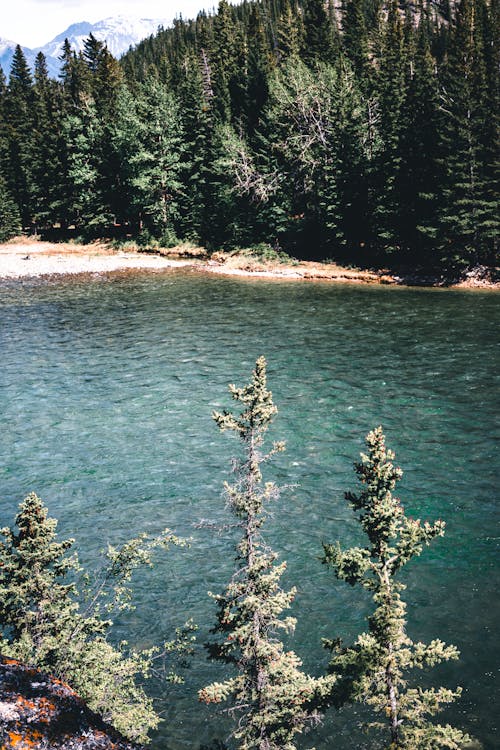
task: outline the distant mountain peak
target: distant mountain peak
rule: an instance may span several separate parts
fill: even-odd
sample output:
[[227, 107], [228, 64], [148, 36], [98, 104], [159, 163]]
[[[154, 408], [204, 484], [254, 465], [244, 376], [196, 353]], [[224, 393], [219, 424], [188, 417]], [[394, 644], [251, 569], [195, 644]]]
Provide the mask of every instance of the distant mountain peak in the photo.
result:
[[109, 50], [115, 57], [119, 57], [126, 52], [129, 48], [157, 31], [158, 27], [166, 23], [166, 19], [147, 19], [124, 15], [120, 15], [103, 19], [95, 23], [82, 22], [73, 24], [47, 44], [40, 48], [44, 54], [59, 58], [66, 37], [74, 50], [79, 51], [83, 49], [84, 43], [91, 33], [98, 40], [105, 41]]
[[[36, 54], [41, 51], [45, 55], [50, 75], [57, 77], [60, 67], [60, 57], [65, 39], [68, 39], [71, 46], [76, 52], [83, 50], [85, 41], [91, 33], [97, 40], [105, 42], [110, 52], [116, 57], [120, 57], [132, 46], [136, 45], [143, 39], [155, 34], [160, 26], [165, 27], [171, 22], [167, 19], [142, 18], [135, 16], [122, 14], [103, 19], [95, 23], [84, 21], [74, 23], [43, 46], [32, 49], [22, 47], [28, 62], [32, 68]], [[0, 65], [8, 77], [13, 55], [17, 43], [0, 37]]]

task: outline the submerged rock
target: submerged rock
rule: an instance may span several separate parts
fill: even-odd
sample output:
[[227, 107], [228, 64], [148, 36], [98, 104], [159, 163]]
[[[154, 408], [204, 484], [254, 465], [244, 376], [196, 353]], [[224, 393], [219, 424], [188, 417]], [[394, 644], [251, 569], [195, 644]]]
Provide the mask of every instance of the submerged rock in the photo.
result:
[[57, 679], [11, 659], [0, 657], [0, 749], [5, 750], [45, 750], [49, 748], [69, 750], [141, 750], [138, 746], [129, 742], [88, 708], [84, 702], [68, 685]]

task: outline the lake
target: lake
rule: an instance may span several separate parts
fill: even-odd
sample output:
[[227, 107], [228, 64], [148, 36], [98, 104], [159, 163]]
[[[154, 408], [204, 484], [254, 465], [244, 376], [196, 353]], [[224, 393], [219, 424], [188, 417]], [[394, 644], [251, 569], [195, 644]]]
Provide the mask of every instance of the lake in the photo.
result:
[[[220, 493], [238, 443], [218, 431], [211, 418], [211, 410], [231, 407], [227, 383], [246, 384], [259, 354], [268, 359], [268, 382], [279, 410], [269, 437], [287, 441], [287, 450], [266, 467], [266, 478], [288, 485], [267, 526], [266, 538], [288, 563], [286, 584], [299, 587], [294, 611], [299, 623], [289, 646], [299, 653], [309, 671], [320, 674], [328, 660], [320, 638], [341, 636], [348, 642], [361, 632], [370, 605], [365, 595], [338, 580], [318, 562], [322, 542], [361, 543], [354, 517], [342, 494], [357, 487], [353, 469], [367, 432], [381, 423], [404, 474], [398, 493], [408, 511], [425, 519], [445, 518], [448, 532], [405, 569], [408, 633], [416, 640], [442, 639], [458, 646], [462, 658], [417, 678], [453, 687], [463, 685], [464, 695], [442, 718], [473, 733], [487, 750], [498, 747], [500, 706], [498, 680], [499, 565], [498, 460], [498, 338], [500, 310], [496, 293], [269, 281], [215, 277], [177, 270], [166, 274], [121, 276], [51, 282], [2, 282], [0, 295], [0, 526], [12, 525], [17, 505], [29, 491], [37, 491], [59, 522], [60, 537], [75, 536], [82, 561], [90, 564], [100, 549], [144, 530], [153, 533], [166, 526], [194, 539], [190, 550], [173, 550], [159, 560], [154, 570], [138, 577], [136, 611], [118, 623], [118, 635], [145, 647], [168, 636], [190, 616], [199, 624], [198, 642], [203, 645], [216, 613], [207, 591], [221, 592], [232, 572], [233, 536], [195, 527], [202, 518], [222, 524], [229, 520]], [[220, 668], [207, 662], [201, 644], [182, 685], [158, 688], [164, 721], [151, 746], [156, 750], [193, 749], [227, 735], [230, 724], [213, 709], [198, 705], [195, 691], [221, 675]], [[358, 728], [363, 713], [353, 708], [327, 714], [321, 727], [302, 740], [305, 747], [348, 749], [370, 747]]]

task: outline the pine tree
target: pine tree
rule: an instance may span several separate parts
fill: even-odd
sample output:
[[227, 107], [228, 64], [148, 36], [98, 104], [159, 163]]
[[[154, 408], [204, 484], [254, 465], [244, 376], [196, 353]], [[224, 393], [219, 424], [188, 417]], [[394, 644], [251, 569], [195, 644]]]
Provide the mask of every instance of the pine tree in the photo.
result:
[[45, 56], [40, 52], [36, 59], [34, 78], [35, 82], [33, 91], [34, 95], [33, 166], [33, 220], [35, 227], [52, 225], [62, 218], [64, 201], [64, 164], [65, 146], [62, 136], [62, 123], [64, 112], [64, 98], [61, 84], [49, 79]]
[[242, 388], [229, 386], [232, 397], [244, 407], [239, 416], [227, 411], [212, 415], [220, 429], [233, 431], [244, 444], [244, 458], [235, 463], [236, 483], [225, 485], [228, 503], [243, 534], [237, 546], [237, 570], [223, 594], [214, 596], [218, 606], [217, 624], [214, 630], [221, 638], [209, 645], [211, 657], [236, 667], [237, 675], [222, 682], [216, 682], [202, 689], [199, 694], [200, 700], [212, 704], [231, 698], [237, 725], [234, 734], [239, 750], [294, 750], [294, 736], [317, 717], [317, 707], [327, 700], [334, 678], [311, 678], [300, 670], [301, 662], [293, 651], [286, 651], [283, 644], [277, 637], [278, 631], [292, 631], [295, 621], [289, 617], [281, 618], [282, 612], [289, 608], [295, 596], [295, 589], [286, 591], [281, 588], [280, 579], [286, 569], [286, 562], [276, 563], [278, 555], [266, 546], [260, 533], [268, 514], [267, 505], [279, 497], [279, 490], [273, 482], [263, 483], [260, 465], [285, 446], [277, 442], [266, 456], [261, 452], [265, 434], [277, 410], [266, 382], [266, 362], [263, 356], [257, 360], [251, 383]]
[[181, 187], [180, 173], [189, 166], [184, 161], [183, 133], [178, 104], [172, 94], [154, 78], [148, 78], [135, 95], [125, 90], [119, 95], [112, 131], [112, 147], [115, 151], [120, 171], [117, 188], [114, 192], [117, 199], [116, 212], [124, 218], [130, 218], [131, 214], [155, 237], [164, 243], [175, 241], [180, 210], [179, 206]]
[[8, 171], [4, 175], [9, 190], [19, 208], [23, 227], [31, 224], [32, 214], [33, 172], [33, 80], [24, 54], [21, 47], [17, 45], [13, 57], [4, 107], [4, 116], [6, 124], [9, 153]]
[[18, 207], [9, 191], [4, 179], [0, 174], [0, 242], [4, 242], [9, 239], [21, 233], [21, 220]]
[[398, 171], [396, 189], [399, 199], [398, 224], [402, 247], [409, 261], [414, 265], [421, 263], [436, 265], [438, 258], [437, 252], [439, 228], [440, 192], [444, 177], [440, 144], [441, 138], [442, 115], [439, 110], [439, 83], [436, 71], [436, 65], [430, 50], [430, 35], [424, 8], [420, 8], [421, 15], [412, 63], [412, 72], [407, 85], [407, 96], [403, 105], [401, 118], [402, 122], [400, 141], [401, 167]]
[[209, 53], [211, 63], [213, 67], [212, 78], [215, 110], [221, 122], [230, 122], [232, 114], [232, 107], [231, 94], [234, 88], [237, 71], [237, 61], [239, 44], [238, 29], [235, 21], [233, 8], [227, 0], [220, 0], [217, 13], [213, 22], [213, 30], [212, 47]]
[[303, 26], [304, 30], [302, 52], [302, 57], [307, 64], [313, 65], [317, 62], [332, 62], [334, 58], [333, 29], [323, 0], [304, 0], [303, 5]]
[[447, 170], [444, 193], [444, 205], [441, 217], [441, 250], [444, 261], [451, 265], [468, 266], [491, 260], [497, 244], [499, 221], [497, 181], [498, 175], [498, 65], [492, 63], [492, 56], [498, 58], [498, 51], [494, 52], [491, 46], [493, 35], [489, 14], [483, 0], [461, 0], [456, 14], [444, 76], [445, 100], [443, 104], [444, 124], [443, 135], [444, 157]]
[[277, 49], [276, 51], [278, 62], [282, 62], [290, 57], [298, 57], [302, 46], [303, 27], [302, 22], [302, 16], [293, 13], [290, 0], [283, 0], [282, 9], [277, 26]]
[[22, 224], [21, 223], [19, 208], [13, 198], [12, 194], [9, 190], [4, 176], [9, 173], [10, 165], [9, 142], [7, 134], [7, 125], [5, 117], [5, 110], [7, 90], [6, 80], [2, 69], [0, 67], [0, 242], [3, 242], [20, 233]]
[[107, 176], [103, 175], [103, 163], [101, 157], [104, 142], [103, 121], [99, 118], [93, 98], [85, 96], [79, 107], [69, 111], [64, 119], [63, 125], [65, 141], [67, 145], [67, 172], [69, 185], [67, 200], [68, 222], [73, 223], [89, 236], [105, 231], [113, 222], [113, 217]]
[[183, 177], [185, 187], [182, 213], [180, 218], [183, 236], [193, 241], [204, 243], [210, 235], [216, 212], [216, 202], [211, 185], [215, 123], [213, 76], [212, 67], [205, 47], [201, 46], [198, 54], [187, 56], [182, 67], [182, 77], [178, 92], [180, 103], [180, 112], [185, 138], [185, 161], [186, 167]]
[[373, 215], [374, 213], [374, 234], [379, 248], [385, 252], [393, 252], [399, 249], [400, 239], [398, 229], [399, 205], [399, 195], [396, 187], [401, 167], [401, 155], [400, 142], [402, 126], [402, 115], [406, 92], [406, 51], [401, 20], [397, 0], [391, 0], [382, 38], [378, 78], [376, 85], [377, 95], [380, 111], [380, 133], [383, 144], [376, 165]]
[[[150, 565], [155, 547], [185, 543], [167, 530], [156, 538], [141, 535], [118, 548], [109, 547], [105, 567], [99, 572], [97, 588], [88, 589], [84, 577], [82, 586], [86, 593], [84, 598], [78, 580], [83, 572], [76, 554], [69, 554], [75, 540], [57, 541], [57, 521], [49, 517], [47, 508], [33, 492], [21, 504], [15, 521], [18, 531], [7, 528], [0, 529], [0, 650], [5, 655], [17, 658], [27, 664], [48, 672], [69, 683], [92, 708], [132, 740], [147, 741], [147, 731], [159, 724], [159, 718], [141, 683], [151, 672], [152, 664], [160, 650], [155, 648], [141, 651], [126, 650], [126, 643], [117, 649], [109, 640], [113, 612], [129, 610], [131, 594], [129, 584], [133, 571], [141, 565]], [[164, 645], [164, 653], [187, 649], [190, 637], [187, 633]]]
[[82, 56], [79, 57], [72, 49], [69, 41], [66, 37], [64, 41], [61, 54], [59, 58], [61, 64], [60, 77], [66, 97], [74, 105], [79, 105], [82, 96], [86, 88], [87, 82], [87, 69]]
[[444, 535], [444, 522], [440, 520], [432, 524], [407, 517], [400, 500], [391, 494], [403, 473], [393, 465], [394, 453], [386, 448], [383, 432], [381, 426], [368, 434], [366, 441], [368, 451], [354, 467], [363, 487], [359, 494], [348, 492], [346, 496], [368, 538], [368, 546], [342, 550], [339, 544], [324, 544], [323, 562], [332, 568], [336, 576], [352, 585], [360, 585], [371, 593], [376, 609], [369, 618], [369, 632], [361, 634], [353, 646], [343, 648], [338, 640], [326, 643], [334, 652], [330, 667], [333, 674], [339, 676], [337, 699], [339, 703], [352, 700], [366, 703], [381, 719], [369, 725], [387, 738], [383, 746], [391, 750], [460, 750], [470, 738], [459, 730], [447, 725], [443, 726], [429, 721], [445, 704], [453, 702], [461, 693], [460, 688], [454, 691], [442, 687], [425, 689], [407, 687], [408, 672], [415, 668], [424, 669], [459, 656], [457, 649], [437, 639], [428, 644], [412, 641], [406, 631], [406, 605], [400, 594], [406, 587], [398, 578], [401, 569], [436, 537]]
[[[299, 248], [299, 253], [327, 253], [331, 256], [344, 252], [346, 247], [358, 246], [364, 239], [365, 224], [361, 218], [365, 204], [366, 179], [363, 173], [364, 149], [363, 144], [367, 137], [364, 107], [354, 76], [348, 64], [341, 59], [336, 66], [319, 63], [314, 72], [300, 60], [289, 59], [276, 71], [271, 80], [269, 105], [265, 112], [263, 131], [267, 139], [263, 151], [263, 164], [273, 155], [276, 161], [274, 182], [278, 183], [280, 189], [276, 199], [288, 215], [288, 233]], [[275, 210], [276, 218], [283, 227], [283, 218]]]
[[345, 54], [350, 61], [356, 76], [361, 84], [367, 85], [366, 79], [369, 73], [368, 61], [369, 45], [365, 18], [363, 10], [364, 4], [363, 0], [345, 0], [342, 6], [342, 46]]
[[240, 127], [244, 123], [246, 132], [252, 136], [268, 97], [268, 80], [271, 68], [271, 56], [266, 37], [262, 14], [260, 13], [258, 5], [254, 5], [251, 10], [248, 27], [246, 45], [247, 52], [246, 57], [244, 91], [244, 103], [243, 110], [244, 118], [243, 123], [239, 123]]

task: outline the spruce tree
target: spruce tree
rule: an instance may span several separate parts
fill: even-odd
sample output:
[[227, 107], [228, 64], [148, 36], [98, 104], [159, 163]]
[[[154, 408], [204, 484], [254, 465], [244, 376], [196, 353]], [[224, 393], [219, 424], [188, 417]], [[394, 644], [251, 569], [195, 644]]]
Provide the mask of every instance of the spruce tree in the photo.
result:
[[223, 122], [230, 121], [232, 113], [231, 93], [234, 87], [237, 70], [237, 60], [239, 44], [238, 29], [234, 15], [234, 10], [227, 0], [220, 0], [217, 14], [214, 18], [213, 25], [214, 30], [211, 48], [209, 52], [210, 59], [213, 66], [213, 73], [212, 78], [215, 110], [219, 119]]
[[199, 54], [187, 56], [184, 61], [178, 93], [180, 102], [180, 112], [185, 140], [183, 146], [185, 150], [183, 182], [185, 186], [183, 198], [183, 210], [180, 217], [183, 236], [193, 241], [205, 243], [212, 234], [212, 227], [217, 217], [217, 204], [211, 182], [213, 173], [212, 166], [214, 151], [215, 114], [214, 105], [213, 70], [205, 47], [201, 46]]
[[363, 486], [360, 494], [346, 493], [346, 497], [355, 512], [368, 540], [367, 546], [342, 550], [339, 544], [324, 544], [323, 562], [332, 568], [336, 576], [352, 585], [359, 585], [372, 593], [375, 609], [368, 619], [370, 632], [361, 634], [353, 646], [343, 648], [339, 640], [326, 643], [334, 652], [330, 667], [332, 673], [339, 676], [336, 698], [339, 703], [352, 700], [366, 703], [380, 718], [369, 726], [384, 737], [386, 750], [460, 750], [470, 738], [461, 731], [450, 726], [435, 724], [428, 719], [439, 712], [443, 705], [453, 702], [461, 693], [460, 687], [455, 691], [441, 687], [425, 689], [407, 686], [408, 672], [416, 668], [423, 669], [460, 656], [457, 649], [437, 639], [427, 644], [412, 641], [406, 631], [406, 605], [400, 594], [406, 587], [398, 578], [402, 568], [436, 537], [443, 536], [445, 523], [439, 520], [432, 524], [408, 517], [399, 499], [391, 494], [403, 472], [393, 465], [394, 453], [386, 448], [382, 427], [378, 427], [367, 435], [366, 442], [368, 451], [354, 467]]
[[295, 596], [295, 588], [285, 592], [279, 583], [286, 567], [286, 562], [277, 563], [277, 554], [266, 546], [260, 532], [269, 513], [268, 505], [279, 498], [279, 490], [273, 482], [263, 482], [261, 465], [284, 448], [283, 443], [275, 443], [267, 455], [262, 452], [265, 434], [277, 410], [266, 382], [266, 362], [262, 356], [257, 360], [251, 383], [241, 388], [229, 385], [232, 397], [242, 405], [243, 411], [237, 415], [227, 411], [214, 413], [213, 417], [221, 430], [230, 430], [239, 437], [243, 445], [244, 457], [235, 463], [236, 482], [225, 486], [227, 500], [242, 534], [237, 546], [237, 570], [223, 594], [214, 596], [218, 606], [217, 624], [213, 631], [220, 637], [209, 645], [210, 656], [236, 668], [237, 674], [221, 682], [212, 683], [199, 692], [200, 700], [207, 703], [218, 703], [229, 698], [232, 703], [231, 711], [237, 723], [233, 735], [240, 750], [294, 750], [294, 736], [317, 717], [317, 707], [326, 701], [335, 677], [315, 679], [302, 672], [300, 660], [293, 651], [287, 651], [277, 636], [279, 631], [291, 632], [295, 622], [292, 617], [281, 617], [283, 611], [289, 608]]
[[[368, 137], [364, 106], [350, 66], [342, 59], [336, 65], [318, 64], [314, 72], [300, 60], [289, 58], [271, 77], [269, 104], [264, 113], [263, 132], [267, 139], [258, 161], [264, 165], [267, 163], [274, 172], [273, 182], [279, 186], [279, 193], [272, 202], [274, 217], [269, 215], [270, 220], [277, 221], [275, 230], [282, 230], [285, 215], [288, 226], [288, 235], [298, 244], [300, 253], [327, 253], [331, 257], [345, 251], [346, 247], [359, 246], [365, 239], [365, 227], [362, 218], [366, 203], [366, 180], [363, 173], [364, 143]], [[275, 164], [270, 164], [270, 156], [274, 156]], [[282, 214], [276, 210], [278, 202]]]
[[74, 105], [79, 105], [82, 96], [86, 88], [87, 78], [87, 69], [82, 55], [78, 56], [72, 49], [69, 40], [65, 39], [59, 59], [61, 63], [60, 77], [66, 97]]
[[33, 172], [33, 80], [24, 54], [21, 47], [17, 45], [13, 56], [7, 92], [5, 97], [4, 114], [6, 125], [9, 153], [8, 171], [4, 175], [10, 192], [19, 208], [23, 227], [30, 224], [32, 216]]
[[125, 89], [119, 95], [112, 129], [112, 144], [119, 167], [119, 177], [114, 196], [121, 198], [122, 205], [116, 204], [116, 213], [124, 218], [134, 218], [155, 237], [164, 243], [175, 241], [179, 211], [179, 195], [182, 187], [180, 179], [181, 170], [188, 167], [187, 163], [182, 164], [184, 154], [182, 126], [177, 102], [171, 93], [154, 78], [148, 78], [134, 95]]
[[366, 80], [369, 73], [369, 60], [368, 55], [369, 51], [368, 36], [365, 17], [363, 10], [364, 4], [363, 0], [345, 0], [342, 5], [342, 45], [345, 55], [349, 59], [360, 84], [363, 84], [363, 89], [365, 89], [367, 84]]
[[302, 43], [302, 56], [305, 62], [309, 65], [313, 65], [319, 62], [330, 62], [334, 60], [333, 28], [323, 0], [304, 0], [303, 5], [303, 23], [304, 33]]
[[[490, 25], [490, 16], [483, 0], [460, 0], [450, 38], [450, 47], [444, 74], [444, 101], [442, 107], [444, 116], [443, 149], [447, 172], [444, 193], [444, 205], [441, 214], [441, 251], [444, 261], [451, 265], [468, 266], [491, 260], [498, 241], [499, 220], [497, 183], [498, 170], [498, 51], [493, 52], [492, 45], [494, 34]], [[492, 67], [492, 57], [497, 59]]]
[[244, 103], [243, 110], [244, 120], [245, 130], [251, 137], [257, 124], [263, 107], [267, 101], [268, 93], [268, 81], [271, 65], [271, 56], [266, 37], [263, 18], [258, 5], [254, 5], [251, 10], [249, 20], [246, 44], [247, 51], [246, 58], [243, 62], [246, 73], [244, 87]]
[[380, 116], [380, 133], [383, 144], [376, 165], [373, 213], [374, 230], [378, 246], [381, 250], [392, 253], [399, 249], [400, 238], [398, 230], [399, 220], [399, 198], [397, 183], [401, 167], [401, 155], [400, 142], [402, 126], [402, 115], [406, 92], [406, 50], [401, 20], [397, 0], [391, 0], [382, 38], [378, 76], [376, 87]]
[[80, 105], [67, 111], [63, 124], [64, 136], [67, 147], [67, 177], [69, 185], [67, 203], [68, 219], [90, 237], [104, 233], [114, 221], [113, 193], [110, 187], [114, 176], [109, 167], [110, 158], [114, 155], [109, 143], [109, 132], [104, 121], [99, 115], [95, 102], [91, 96], [84, 96]]
[[49, 78], [44, 54], [40, 52], [37, 56], [35, 64], [33, 153], [33, 221], [35, 226], [48, 226], [62, 219], [65, 200], [65, 172], [64, 168], [65, 146], [62, 136], [62, 124], [64, 113], [64, 98], [62, 85]]
[[9, 239], [21, 233], [21, 220], [18, 207], [9, 191], [4, 179], [0, 174], [0, 242], [4, 242]]
[[283, 0], [282, 6], [282, 10], [277, 23], [277, 45], [275, 52], [278, 62], [282, 62], [290, 57], [298, 57], [301, 49], [303, 32], [302, 17], [293, 11], [289, 0]]
[[402, 111], [402, 123], [400, 144], [401, 167], [398, 171], [396, 187], [399, 198], [399, 211], [398, 218], [401, 243], [408, 259], [415, 265], [423, 262], [427, 265], [435, 265], [438, 259], [437, 250], [439, 228], [440, 188], [443, 184], [444, 172], [440, 147], [442, 118], [439, 108], [439, 83], [436, 72], [436, 64], [431, 54], [428, 22], [421, 7], [421, 18], [417, 34], [415, 51], [412, 62], [412, 74], [408, 82], [406, 99]]
[[[92, 576], [83, 573], [76, 554], [70, 554], [74, 540], [57, 541], [57, 521], [49, 517], [47, 508], [33, 492], [20, 505], [15, 521], [17, 529], [0, 528], [0, 651], [5, 655], [19, 659], [26, 664], [48, 672], [70, 684], [93, 710], [131, 739], [146, 742], [148, 730], [158, 726], [159, 718], [142, 685], [143, 679], [150, 676], [154, 660], [161, 652], [156, 648], [139, 651], [128, 649], [125, 642], [118, 647], [112, 644], [110, 636], [113, 613], [131, 609], [131, 593], [129, 583], [134, 570], [142, 565], [150, 565], [154, 549], [160, 546], [167, 548], [171, 544], [186, 544], [167, 530], [153, 539], [143, 534], [117, 548], [109, 547], [103, 568], [97, 573], [96, 586], [87, 587]], [[164, 644], [162, 656], [168, 652], [188, 650], [191, 637], [187, 632]]]

